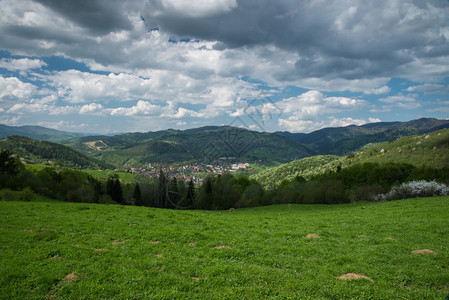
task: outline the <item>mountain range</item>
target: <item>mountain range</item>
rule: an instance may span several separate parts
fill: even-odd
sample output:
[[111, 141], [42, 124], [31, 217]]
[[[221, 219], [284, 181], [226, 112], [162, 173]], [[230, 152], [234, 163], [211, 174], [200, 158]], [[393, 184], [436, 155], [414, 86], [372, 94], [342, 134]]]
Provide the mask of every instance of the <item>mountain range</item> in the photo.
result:
[[[118, 166], [125, 164], [142, 165], [152, 162], [171, 162], [194, 161], [211, 162], [218, 159], [224, 159], [243, 160], [249, 162], [256, 162], [266, 165], [276, 165], [315, 155], [344, 155], [356, 151], [368, 143], [375, 143], [394, 140], [400, 137], [427, 133], [444, 128], [449, 128], [449, 120], [441, 120], [430, 118], [424, 118], [405, 122], [385, 122], [373, 123], [360, 126], [351, 125], [346, 127], [326, 128], [306, 134], [302, 133], [278, 132], [273, 133], [252, 131], [242, 128], [226, 126], [212, 126], [183, 130], [177, 130], [171, 129], [153, 132], [120, 134], [112, 136], [102, 135], [89, 136], [85, 134], [59, 131], [37, 126], [26, 126], [16, 127], [0, 125], [0, 138], [15, 135], [23, 136], [36, 140], [57, 142], [81, 153], [82, 157], [93, 159], [92, 165], [97, 165], [101, 161], [108, 164]], [[8, 144], [11, 149], [19, 149], [20, 145], [13, 146], [14, 140], [9, 139]], [[68, 153], [67, 148], [58, 148], [61, 152]], [[25, 144], [30, 145], [33, 140], [27, 140]], [[55, 154], [56, 158], [67, 156]], [[26, 157], [37, 157], [33, 154]], [[45, 149], [49, 149], [47, 143]], [[43, 157], [51, 160], [51, 157]]]

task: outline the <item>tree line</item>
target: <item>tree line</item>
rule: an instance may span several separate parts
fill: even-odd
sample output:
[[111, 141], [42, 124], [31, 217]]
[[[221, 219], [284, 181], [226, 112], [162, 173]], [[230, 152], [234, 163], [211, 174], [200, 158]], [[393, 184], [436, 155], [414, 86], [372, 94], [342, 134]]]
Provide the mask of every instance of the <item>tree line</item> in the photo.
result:
[[291, 180], [284, 180], [277, 188], [266, 189], [257, 181], [243, 175], [237, 176], [228, 173], [209, 177], [199, 186], [195, 186], [193, 181], [186, 182], [169, 177], [161, 170], [157, 179], [143, 179], [135, 183], [124, 183], [115, 175], [103, 180], [93, 177], [82, 171], [70, 169], [58, 169], [54, 167], [39, 169], [24, 166], [20, 160], [6, 150], [0, 150], [0, 189], [22, 190], [29, 189], [37, 194], [64, 201], [96, 203], [112, 203], [173, 209], [194, 209], [217, 210], [287, 203], [310, 204], [335, 204], [374, 199], [375, 195], [387, 192], [391, 187], [414, 180], [435, 180], [442, 183], [449, 183], [449, 168], [416, 167], [410, 164], [398, 163], [369, 163], [357, 164], [343, 169], [339, 167], [307, 180], [299, 176]]

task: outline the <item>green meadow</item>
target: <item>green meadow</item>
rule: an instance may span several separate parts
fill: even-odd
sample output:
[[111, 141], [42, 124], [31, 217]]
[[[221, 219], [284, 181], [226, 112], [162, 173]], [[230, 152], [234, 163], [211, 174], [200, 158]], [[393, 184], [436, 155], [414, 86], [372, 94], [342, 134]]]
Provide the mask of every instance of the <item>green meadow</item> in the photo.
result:
[[[449, 197], [435, 197], [387, 202], [332, 205], [281, 205], [226, 211], [180, 211], [142, 207], [58, 202], [42, 198], [29, 202], [0, 202], [0, 298], [7, 299], [261, 299], [267, 298], [284, 299], [444, 299], [449, 293]], [[426, 250], [419, 253], [412, 253], [416, 250]]]

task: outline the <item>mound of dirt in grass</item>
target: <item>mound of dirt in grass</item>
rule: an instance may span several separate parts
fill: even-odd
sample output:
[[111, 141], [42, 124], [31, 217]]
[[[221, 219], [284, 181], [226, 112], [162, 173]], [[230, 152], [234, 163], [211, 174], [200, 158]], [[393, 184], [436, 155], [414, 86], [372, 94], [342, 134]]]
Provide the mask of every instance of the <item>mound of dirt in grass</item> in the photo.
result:
[[158, 241], [151, 241], [148, 243], [153, 244], [158, 244], [162, 242]]
[[213, 247], [216, 249], [231, 249], [231, 247], [229, 246], [224, 245], [220, 245], [220, 246]]
[[109, 249], [95, 248], [94, 247], [93, 251], [100, 252], [104, 252], [109, 251]]
[[321, 237], [317, 234], [309, 234], [305, 236], [307, 237], [306, 238], [310, 239], [313, 238], [317, 238]]
[[195, 247], [196, 245], [196, 243], [190, 243], [189, 246], [191, 247]]
[[397, 239], [390, 237], [386, 237], [385, 240], [392, 240], [393, 241]]
[[116, 241], [112, 242], [112, 245], [122, 244], [131, 240], [127, 239], [126, 239], [122, 241]]
[[365, 275], [361, 274], [353, 273], [346, 273], [348, 274], [344, 274], [338, 277], [337, 278], [341, 280], [352, 280], [365, 279], [370, 281], [374, 281], [373, 280]]
[[164, 257], [163, 254], [156, 254], [155, 256], [159, 258], [163, 258]]
[[434, 251], [427, 249], [424, 249], [420, 250], [415, 250], [411, 251], [411, 253], [418, 254], [432, 254], [436, 255], [437, 253]]
[[68, 274], [64, 277], [64, 281], [70, 282], [78, 278], [79, 277], [75, 274], [72, 273]]

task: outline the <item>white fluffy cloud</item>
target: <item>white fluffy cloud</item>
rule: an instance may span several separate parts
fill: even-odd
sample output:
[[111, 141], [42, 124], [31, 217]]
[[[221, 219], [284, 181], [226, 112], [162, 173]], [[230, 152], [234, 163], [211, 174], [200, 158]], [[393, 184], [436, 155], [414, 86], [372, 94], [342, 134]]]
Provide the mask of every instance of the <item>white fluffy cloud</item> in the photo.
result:
[[31, 59], [27, 58], [15, 59], [5, 59], [5, 58], [0, 60], [0, 68], [4, 68], [11, 71], [26, 71], [32, 69], [37, 69], [47, 65], [45, 62], [39, 59]]
[[27, 101], [37, 93], [37, 87], [29, 83], [24, 82], [15, 77], [6, 77], [0, 76], [0, 103], [4, 102], [23, 101]]
[[368, 105], [367, 101], [360, 99], [355, 99], [343, 97], [327, 97], [319, 91], [313, 90], [294, 97], [285, 99], [277, 103], [284, 113], [289, 114], [289, 113], [293, 114], [296, 118], [309, 120], [321, 115], [341, 112], [342, 111], [362, 109]]

